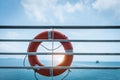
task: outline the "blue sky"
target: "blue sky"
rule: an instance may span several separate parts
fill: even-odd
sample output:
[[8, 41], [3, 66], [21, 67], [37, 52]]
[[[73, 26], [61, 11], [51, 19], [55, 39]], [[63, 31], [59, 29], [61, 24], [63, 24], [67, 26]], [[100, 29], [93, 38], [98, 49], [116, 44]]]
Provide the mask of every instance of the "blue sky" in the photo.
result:
[[7, 1], [3, 0], [0, 0], [0, 24], [3, 25], [119, 25], [120, 23], [120, 10], [119, 12], [120, 5], [119, 7], [120, 1], [118, 0], [11, 0]]
[[[120, 4], [120, 0], [6, 0], [0, 0], [0, 25], [81, 25], [120, 25]], [[71, 39], [120, 39], [120, 30], [69, 30], [69, 32], [65, 30], [60, 29], [58, 31], [63, 33]], [[120, 52], [120, 43], [73, 43], [74, 48], [74, 52]], [[39, 33], [46, 30], [42, 29], [42, 30], [3, 30], [4, 29], [0, 30], [1, 35], [0, 33], [1, 38], [8, 38], [12, 39], [16, 38], [23, 39], [31, 39]], [[22, 52], [26, 52], [27, 51], [28, 43], [0, 43], [0, 51]], [[118, 56], [110, 57], [112, 56], [106, 57], [108, 56], [76, 56], [76, 60], [80, 59], [81, 60], [90, 61], [88, 60], [94, 61], [98, 59], [98, 60], [105, 61], [120, 61], [120, 57]], [[19, 58], [23, 58], [23, 56], [8, 56], [6, 57]], [[62, 51], [62, 48], [59, 50], [58, 51]], [[47, 47], [50, 47], [50, 43], [49, 46]], [[6, 56], [1, 56], [4, 57]]]

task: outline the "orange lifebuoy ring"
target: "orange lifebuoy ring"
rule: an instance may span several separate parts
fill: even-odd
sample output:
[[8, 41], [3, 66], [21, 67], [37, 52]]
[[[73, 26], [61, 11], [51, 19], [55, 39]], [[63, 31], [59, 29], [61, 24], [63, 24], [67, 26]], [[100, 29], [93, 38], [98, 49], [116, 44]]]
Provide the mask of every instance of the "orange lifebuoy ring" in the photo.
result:
[[[68, 38], [63, 34], [59, 32], [55, 31], [45, 31], [37, 35], [34, 39], [52, 39], [52, 35], [53, 36], [54, 39], [63, 39], [67, 40]], [[36, 65], [41, 66], [45, 66], [38, 60], [37, 55], [28, 55], [28, 59], [31, 66], [35, 66]], [[55, 66], [70, 66], [72, 62], [73, 58], [73, 55], [64, 55], [64, 60], [59, 64]], [[42, 42], [32, 42], [29, 44], [28, 51], [29, 52], [36, 52], [38, 47]], [[71, 54], [73, 52], [73, 48], [71, 43], [69, 42], [60, 42], [63, 46], [66, 53], [70, 52]], [[51, 70], [49, 69], [42, 69], [38, 70], [35, 70], [36, 72], [42, 75], [47, 76], [51, 76]], [[53, 76], [61, 75], [59, 74], [61, 74], [67, 70], [68, 69], [53, 69], [53, 74], [52, 72]], [[53, 35], [51, 34], [55, 34]]]

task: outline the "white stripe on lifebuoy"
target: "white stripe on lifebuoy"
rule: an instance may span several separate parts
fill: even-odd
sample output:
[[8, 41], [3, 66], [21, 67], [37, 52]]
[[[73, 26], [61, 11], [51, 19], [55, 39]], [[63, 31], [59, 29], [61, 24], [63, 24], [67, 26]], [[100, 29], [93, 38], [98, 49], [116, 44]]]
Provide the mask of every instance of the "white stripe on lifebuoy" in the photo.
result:
[[48, 39], [52, 39], [52, 32], [50, 31], [48, 31]]
[[65, 50], [66, 53], [73, 53], [73, 52], [72, 48], [71, 50]]

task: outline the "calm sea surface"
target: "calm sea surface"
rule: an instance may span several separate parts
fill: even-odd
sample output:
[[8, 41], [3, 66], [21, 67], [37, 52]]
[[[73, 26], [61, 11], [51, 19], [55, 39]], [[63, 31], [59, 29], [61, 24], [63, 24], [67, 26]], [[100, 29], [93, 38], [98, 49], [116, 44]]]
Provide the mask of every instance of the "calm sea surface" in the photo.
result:
[[[103, 70], [91, 69], [93, 70], [89, 69], [85, 70], [86, 69], [72, 69], [68, 76], [63, 80], [120, 80], [120, 70]], [[35, 80], [34, 73], [34, 71], [32, 70], [15, 69], [9, 70], [11, 69], [0, 69], [0, 80]], [[71, 65], [74, 66], [120, 66], [120, 62], [102, 62], [98, 63], [92, 62], [75, 62]], [[22, 66], [22, 60], [20, 59], [0, 59], [0, 66]], [[47, 77], [37, 74], [38, 79], [41, 80], [52, 80], [52, 78], [51, 77]], [[60, 80], [64, 77], [67, 72], [66, 70], [66, 72], [58, 76], [53, 78], [55, 80]], [[28, 65], [27, 61], [26, 64], [27, 65]]]

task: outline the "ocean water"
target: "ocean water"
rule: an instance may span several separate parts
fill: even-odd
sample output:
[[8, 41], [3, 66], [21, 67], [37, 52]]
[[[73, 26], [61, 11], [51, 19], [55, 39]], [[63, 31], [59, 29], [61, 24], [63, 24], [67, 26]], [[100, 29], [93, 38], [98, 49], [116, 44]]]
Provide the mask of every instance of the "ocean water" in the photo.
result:
[[[85, 70], [87, 69], [71, 69], [71, 72], [69, 74], [64, 80], [120, 80], [120, 70], [105, 70], [89, 69]], [[19, 69], [0, 69], [0, 80], [35, 80], [34, 73], [34, 71], [33, 70]], [[120, 66], [120, 62], [101, 62], [97, 64], [94, 62], [75, 62], [71, 65], [74, 66]], [[0, 59], [0, 66], [22, 66], [23, 61], [21, 60], [23, 59]], [[51, 80], [53, 79], [50, 77], [48, 77], [37, 74], [38, 79], [41, 80]], [[67, 70], [66, 72], [58, 76], [54, 77], [53, 78], [55, 80], [61, 80], [65, 75], [66, 73], [67, 75]], [[27, 63], [26, 61], [26, 65], [30, 65]]]

